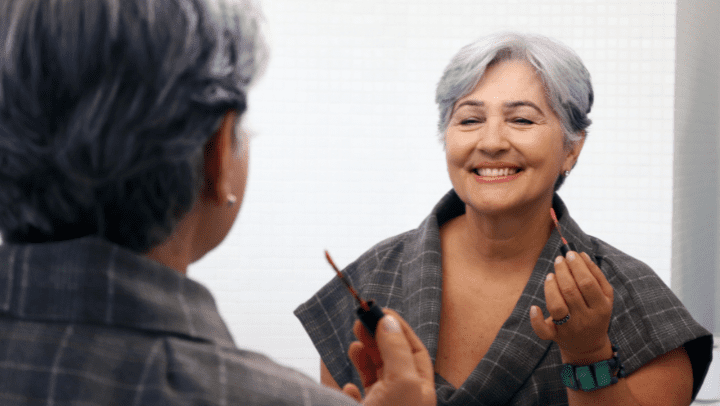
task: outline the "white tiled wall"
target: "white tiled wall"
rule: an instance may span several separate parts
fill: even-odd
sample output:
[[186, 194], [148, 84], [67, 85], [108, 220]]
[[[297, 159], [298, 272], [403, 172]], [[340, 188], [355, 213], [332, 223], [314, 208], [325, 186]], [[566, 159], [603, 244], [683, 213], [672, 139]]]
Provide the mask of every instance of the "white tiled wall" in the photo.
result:
[[717, 250], [719, 226], [718, 217], [718, 199], [720, 162], [718, 158], [720, 133], [720, 48], [720, 27], [717, 23], [720, 18], [720, 4], [711, 0], [679, 0], [677, 51], [677, 61], [675, 119], [674, 203], [673, 222], [673, 267], [672, 285], [697, 319], [720, 336], [720, 311], [714, 311], [720, 304], [715, 298], [720, 299]]
[[264, 352], [317, 378], [320, 358], [291, 311], [334, 275], [323, 259], [323, 249], [327, 248], [342, 266], [382, 239], [417, 226], [449, 187], [442, 148], [435, 135], [437, 111], [434, 102], [434, 87], [447, 61], [459, 48], [476, 37], [499, 30], [516, 30], [542, 33], [562, 40], [578, 51], [593, 75], [596, 99], [588, 141], [578, 165], [561, 192], [572, 213], [584, 229], [650, 264], [669, 284], [671, 247], [675, 1], [573, 0], [527, 0], [505, 1], [461, 0], [263, 0], [271, 34], [272, 56], [266, 76], [251, 95], [246, 125], [257, 134], [252, 141], [250, 179], [241, 216], [225, 243], [190, 269], [190, 276], [207, 284], [213, 292], [239, 346]]
[[720, 46], [718, 42], [720, 36], [720, 4], [714, 0], [678, 0], [676, 54], [675, 121], [675, 151], [673, 183], [672, 287], [697, 320], [715, 334], [716, 346], [714, 360], [701, 391], [698, 395], [698, 401], [720, 403], [720, 349], [716, 344], [720, 338], [720, 259], [718, 255], [720, 224], [719, 220], [720, 184]]

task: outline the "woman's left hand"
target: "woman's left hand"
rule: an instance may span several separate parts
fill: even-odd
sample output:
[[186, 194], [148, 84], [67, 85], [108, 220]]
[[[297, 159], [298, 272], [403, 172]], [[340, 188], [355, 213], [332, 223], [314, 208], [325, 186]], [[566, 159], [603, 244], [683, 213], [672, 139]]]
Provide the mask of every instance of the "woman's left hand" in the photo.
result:
[[[612, 352], [608, 332], [613, 303], [613, 289], [597, 265], [593, 263], [586, 253], [579, 255], [571, 250], [564, 259], [561, 255], [555, 261], [555, 274], [549, 273], [545, 282], [545, 298], [550, 317], [543, 319], [542, 311], [536, 306], [531, 307], [530, 316], [533, 329], [540, 339], [556, 341], [560, 349], [565, 363], [586, 362], [590, 363], [609, 358]], [[569, 315], [567, 321], [559, 325], [553, 322], [562, 320]]]

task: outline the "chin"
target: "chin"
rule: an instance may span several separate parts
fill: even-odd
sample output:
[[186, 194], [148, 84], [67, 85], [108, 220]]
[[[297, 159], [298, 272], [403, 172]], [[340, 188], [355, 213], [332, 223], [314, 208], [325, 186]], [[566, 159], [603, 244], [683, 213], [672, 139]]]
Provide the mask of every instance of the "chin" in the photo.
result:
[[504, 214], [511, 215], [527, 213], [529, 211], [533, 211], [539, 201], [534, 199], [530, 200], [518, 197], [511, 194], [503, 194], [499, 193], [493, 196], [485, 194], [472, 196], [466, 200], [461, 196], [467, 207], [480, 214], [493, 215], [497, 215]]

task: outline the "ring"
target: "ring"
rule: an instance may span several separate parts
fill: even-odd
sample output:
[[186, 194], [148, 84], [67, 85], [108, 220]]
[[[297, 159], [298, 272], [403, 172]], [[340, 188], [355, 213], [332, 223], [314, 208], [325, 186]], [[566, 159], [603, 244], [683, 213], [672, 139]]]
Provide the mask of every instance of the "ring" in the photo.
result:
[[565, 317], [559, 320], [555, 320], [555, 319], [552, 320], [554, 324], [558, 325], [558, 326], [563, 324], [570, 320], [570, 314], [568, 313]]

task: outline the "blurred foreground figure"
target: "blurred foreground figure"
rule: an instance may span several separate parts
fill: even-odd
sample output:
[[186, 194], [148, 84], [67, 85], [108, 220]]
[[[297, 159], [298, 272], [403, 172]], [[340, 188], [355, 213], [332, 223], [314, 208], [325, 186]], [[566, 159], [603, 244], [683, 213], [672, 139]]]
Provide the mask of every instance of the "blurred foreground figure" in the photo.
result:
[[[208, 290], [185, 276], [186, 268], [224, 240], [239, 211], [247, 178], [248, 143], [238, 123], [246, 109], [247, 89], [262, 70], [266, 57], [258, 9], [248, 2], [199, 0], [4, 0], [0, 6], [0, 224], [3, 244], [0, 248], [0, 405], [329, 405], [356, 404], [352, 397], [321, 386], [299, 373], [235, 346]], [[375, 341], [359, 332], [362, 341], [355, 344], [355, 357], [380, 357], [385, 364], [361, 364], [367, 383], [365, 405], [435, 404], [429, 355], [407, 324], [395, 314], [382, 318]], [[350, 384], [344, 391], [359, 400], [359, 388]]]

